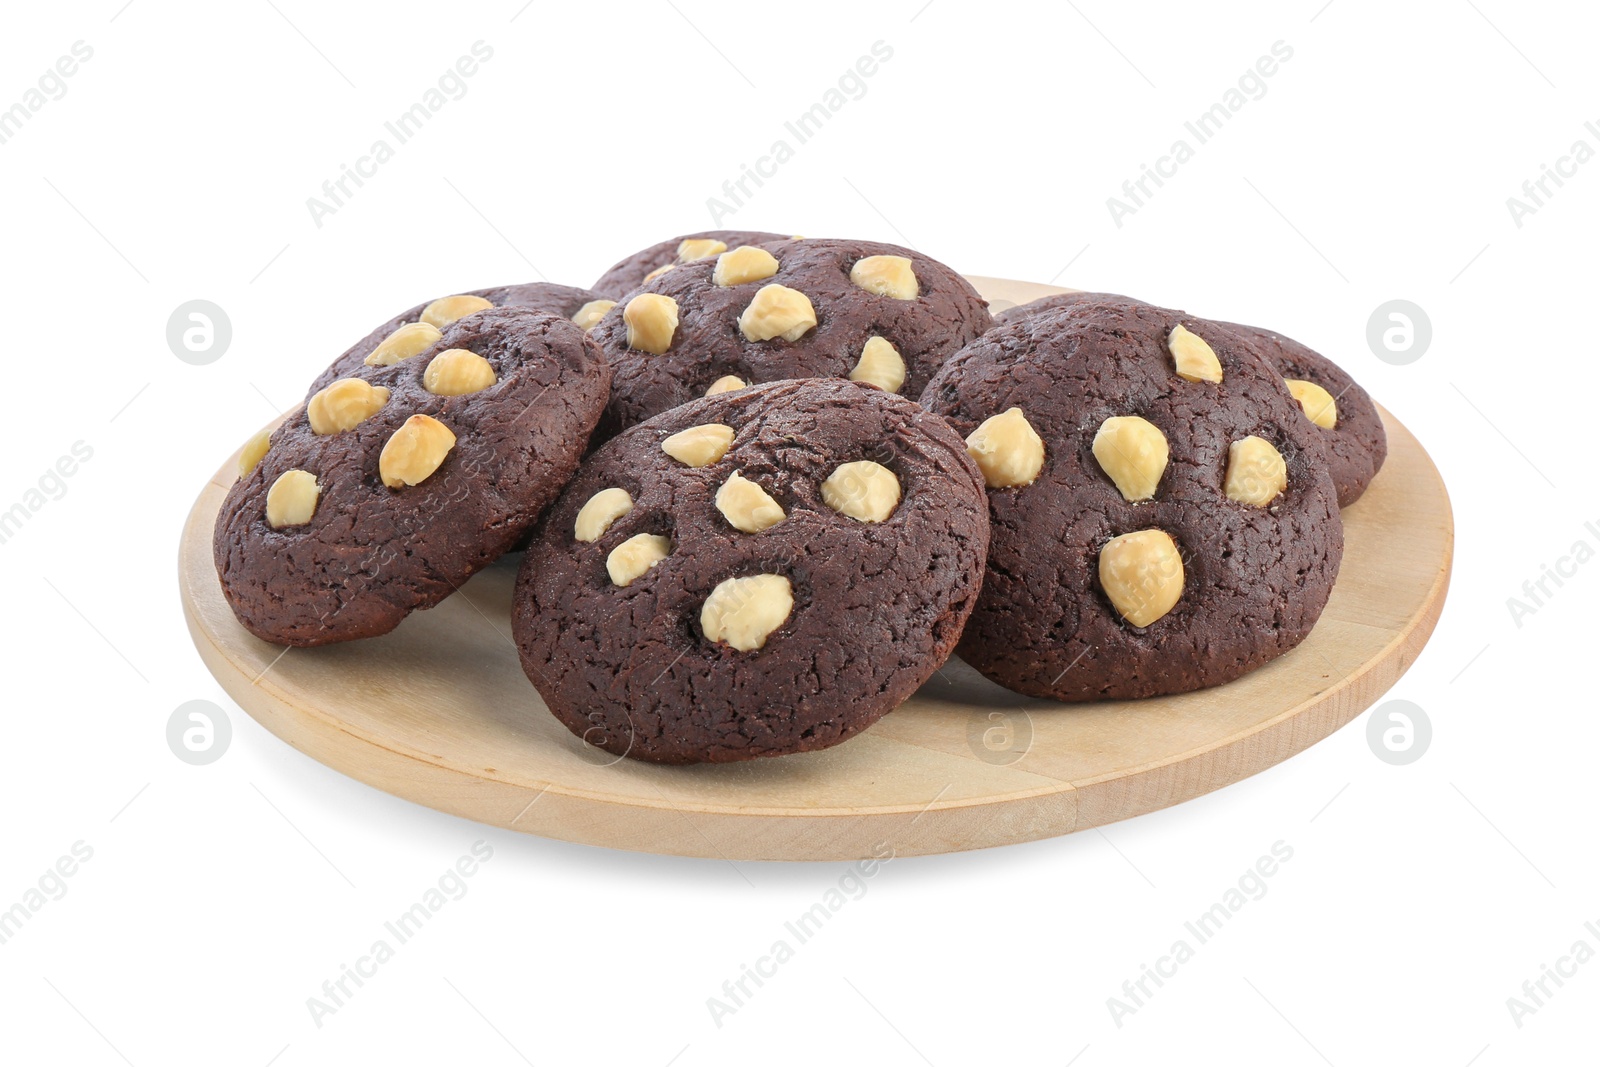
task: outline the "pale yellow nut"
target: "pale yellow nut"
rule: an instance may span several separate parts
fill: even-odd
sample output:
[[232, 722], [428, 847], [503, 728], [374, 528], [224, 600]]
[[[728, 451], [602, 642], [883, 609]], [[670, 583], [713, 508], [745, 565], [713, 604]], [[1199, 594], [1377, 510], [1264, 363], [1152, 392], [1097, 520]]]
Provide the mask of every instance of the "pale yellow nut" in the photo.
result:
[[649, 282], [661, 276], [670, 271], [674, 268], [674, 264], [668, 263], [652, 270], [645, 275], [643, 279], [644, 282]]
[[606, 563], [608, 574], [613, 584], [625, 587], [640, 577], [671, 553], [672, 546], [669, 538], [661, 535], [643, 533], [634, 535], [615, 547], [608, 555]]
[[918, 296], [919, 284], [912, 267], [912, 260], [908, 257], [889, 255], [875, 255], [858, 260], [851, 268], [850, 279], [853, 284], [872, 293], [901, 300], [912, 300]]
[[262, 430], [250, 438], [241, 449], [238, 464], [239, 475], [241, 478], [250, 473], [259, 463], [269, 450], [270, 436], [270, 430]]
[[615, 300], [602, 299], [585, 303], [572, 317], [572, 321], [586, 331], [592, 329], [615, 304]]
[[460, 396], [479, 392], [495, 384], [498, 378], [492, 365], [482, 356], [465, 349], [448, 349], [433, 357], [424, 371], [423, 386], [429, 393], [442, 396]]
[[894, 512], [901, 499], [901, 487], [897, 476], [885, 466], [869, 459], [842, 464], [820, 485], [823, 502], [836, 511], [862, 522], [881, 522]]
[[1258, 507], [1264, 507], [1272, 502], [1287, 486], [1286, 464], [1283, 457], [1272, 443], [1258, 436], [1252, 435], [1231, 443], [1224, 487], [1226, 495], [1234, 501]]
[[1291, 394], [1299, 403], [1307, 418], [1322, 429], [1334, 429], [1337, 424], [1337, 410], [1335, 398], [1324, 388], [1312, 382], [1286, 379], [1285, 383]]
[[872, 336], [865, 342], [859, 361], [849, 374], [850, 380], [874, 385], [887, 392], [897, 392], [904, 383], [906, 375], [905, 363], [892, 343], [880, 336]]
[[983, 423], [966, 438], [967, 452], [977, 463], [989, 488], [1006, 488], [1031, 484], [1042, 470], [1045, 446], [1019, 407], [1012, 407], [1005, 412], [991, 417]]
[[265, 509], [268, 522], [274, 529], [305, 524], [309, 522], [316, 508], [321, 488], [316, 476], [304, 470], [291, 469], [280, 475], [268, 490]]
[[435, 300], [424, 309], [420, 316], [420, 321], [440, 329], [460, 319], [495, 306], [492, 302], [480, 296], [464, 295], [454, 295]]
[[597, 492], [583, 505], [575, 519], [574, 534], [577, 541], [588, 543], [593, 542], [603, 535], [614, 523], [632, 509], [633, 503], [631, 496], [622, 488], [612, 487]]
[[1139, 416], [1115, 416], [1105, 420], [1097, 432], [1092, 445], [1093, 454], [1104, 472], [1111, 478], [1124, 498], [1129, 501], [1143, 501], [1152, 498], [1168, 463], [1169, 455], [1168, 442], [1161, 430], [1148, 421]]
[[683, 430], [668, 437], [662, 441], [661, 448], [670, 456], [691, 467], [702, 467], [720, 460], [727, 452], [733, 440], [734, 430], [725, 424], [702, 424]]
[[680, 242], [677, 252], [677, 258], [680, 263], [686, 263], [701, 260], [715, 256], [727, 250], [727, 244], [719, 240], [707, 238], [703, 239], [686, 239]]
[[307, 419], [314, 434], [328, 435], [351, 430], [380, 410], [389, 398], [390, 392], [386, 387], [372, 385], [363, 379], [342, 377], [315, 394], [307, 404]]
[[779, 268], [779, 262], [771, 253], [759, 247], [746, 245], [719, 254], [712, 276], [713, 283], [718, 286], [727, 287], [765, 279], [775, 274]]
[[417, 485], [432, 475], [440, 466], [456, 442], [456, 437], [448, 427], [430, 416], [418, 414], [410, 417], [387, 441], [379, 456], [379, 473], [384, 484], [391, 488]]
[[716, 380], [707, 390], [705, 395], [710, 396], [745, 388], [749, 383], [734, 375], [727, 375]]
[[768, 637], [787, 620], [793, 608], [792, 588], [788, 579], [780, 575], [762, 574], [727, 579], [717, 585], [701, 607], [701, 628], [708, 640], [725, 643], [738, 651], [750, 651], [762, 648]]
[[760, 342], [780, 338], [787, 341], [795, 341], [817, 325], [816, 313], [809, 298], [797, 290], [777, 284], [768, 284], [760, 289], [740, 316], [738, 322], [742, 333], [747, 340]]
[[733, 527], [746, 533], [758, 533], [782, 522], [787, 517], [784, 509], [760, 485], [743, 477], [740, 472], [734, 471], [718, 490], [715, 499], [716, 507]]
[[1180, 377], [1189, 381], [1219, 383], [1223, 380], [1223, 371], [1215, 352], [1206, 341], [1178, 323], [1171, 331], [1168, 338], [1168, 348], [1173, 358], [1176, 372]]
[[1114, 537], [1100, 550], [1098, 566], [1100, 583], [1118, 613], [1134, 627], [1147, 627], [1170, 612], [1181, 597], [1184, 584], [1184, 567], [1176, 545], [1170, 535], [1158, 529], [1149, 529]]
[[623, 316], [627, 329], [627, 344], [630, 348], [654, 354], [662, 354], [670, 347], [679, 319], [677, 302], [666, 295], [645, 293], [633, 297], [625, 307]]
[[364, 363], [369, 366], [388, 366], [416, 356], [438, 342], [442, 335], [438, 328], [427, 322], [405, 324], [392, 332], [365, 357]]

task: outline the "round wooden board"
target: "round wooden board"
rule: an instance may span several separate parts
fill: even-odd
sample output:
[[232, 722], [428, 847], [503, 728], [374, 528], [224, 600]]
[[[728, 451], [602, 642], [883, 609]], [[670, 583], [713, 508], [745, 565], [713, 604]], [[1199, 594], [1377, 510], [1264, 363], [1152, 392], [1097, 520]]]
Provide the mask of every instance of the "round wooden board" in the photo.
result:
[[[413, 615], [387, 637], [321, 648], [284, 650], [248, 635], [226, 605], [214, 570], [210, 545], [215, 515], [237, 467], [233, 456], [200, 493], [184, 529], [179, 564], [181, 593], [192, 638], [209, 669], [245, 710], [282, 739], [332, 768], [405, 799], [489, 824], [570, 841], [660, 853], [732, 859], [837, 860], [868, 857], [886, 843], [902, 856], [986, 847], [1070, 833], [1173, 805], [1267, 769], [1330, 734], [1376, 701], [1414, 661], [1441, 614], [1450, 572], [1454, 528], [1446, 489], [1421, 444], [1385, 412], [1391, 454], [1364, 499], [1345, 511], [1346, 547], [1341, 576], [1314, 632], [1295, 651], [1224, 687], [1175, 697], [1082, 706], [1027, 699], [995, 686], [953, 659], [908, 702], [860, 736], [828, 751], [722, 766], [664, 767], [622, 760], [586, 746], [550, 715], [522, 672], [509, 633], [508, 610], [518, 556], [490, 567], [440, 606]], [[1063, 290], [1030, 283], [974, 278], [974, 283], [999, 308]]]

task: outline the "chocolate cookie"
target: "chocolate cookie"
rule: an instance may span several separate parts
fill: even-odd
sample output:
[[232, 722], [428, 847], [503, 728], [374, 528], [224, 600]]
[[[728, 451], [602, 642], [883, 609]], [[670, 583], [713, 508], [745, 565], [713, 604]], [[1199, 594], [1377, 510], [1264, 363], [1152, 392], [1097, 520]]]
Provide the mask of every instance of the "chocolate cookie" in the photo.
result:
[[513, 595], [512, 626], [524, 669], [555, 716], [586, 741], [613, 753], [659, 763], [726, 762], [825, 748], [855, 735], [910, 696], [947, 658], [978, 595], [988, 537], [982, 479], [946, 422], [903, 398], [846, 380], [776, 382], [693, 401], [627, 431], [596, 451], [538, 526]]
[[864, 241], [802, 239], [733, 249], [712, 258], [684, 264], [648, 282], [625, 303], [611, 309], [593, 331], [616, 371], [612, 399], [602, 431], [603, 437], [703, 395], [759, 382], [820, 377], [855, 378], [914, 399], [944, 359], [993, 324], [984, 301], [966, 280], [939, 262], [899, 246]]
[[1387, 453], [1386, 431], [1375, 402], [1361, 386], [1332, 360], [1290, 338], [1264, 328], [1219, 322], [1220, 326], [1237, 331], [1258, 346], [1274, 364], [1300, 402], [1308, 419], [1318, 427], [1329, 456], [1328, 467], [1337, 487], [1340, 507], [1348, 507], [1361, 497], [1385, 461]]
[[1342, 556], [1343, 534], [1326, 451], [1269, 359], [1238, 334], [1178, 312], [1130, 302], [1105, 302], [1023, 317], [997, 327], [954, 356], [931, 382], [922, 401], [963, 433], [989, 484], [991, 547], [982, 593], [957, 653], [1000, 685], [1029, 695], [1077, 701], [1177, 693], [1228, 682], [1293, 647], [1311, 630], [1329, 595]]
[[[1386, 433], [1376, 405], [1366, 391], [1332, 360], [1290, 338], [1262, 328], [1218, 321], [1217, 326], [1241, 333], [1275, 363], [1282, 377], [1291, 382], [1307, 415], [1320, 429], [1329, 454], [1328, 467], [1338, 490], [1340, 507], [1346, 507], [1358, 500], [1382, 466], [1387, 454]], [[1146, 303], [1116, 294], [1081, 292], [1048, 296], [998, 313], [996, 323], [1007, 323], [1060, 308], [1109, 303]], [[1302, 382], [1316, 387], [1309, 390]]]
[[486, 309], [445, 325], [439, 339], [392, 363], [358, 364], [317, 392], [270, 435], [253, 439], [241, 459], [242, 473], [219, 508], [213, 553], [225, 596], [245, 627], [268, 642], [307, 647], [387, 633], [413, 610], [434, 606], [513, 545], [573, 473], [607, 397], [610, 371], [597, 346], [571, 321], [527, 308]]
[[790, 235], [756, 231], [712, 230], [685, 235], [652, 245], [625, 258], [608, 269], [591, 287], [594, 291], [612, 299], [618, 299], [638, 288], [654, 274], [743, 245], [760, 245], [790, 239]]
[[585, 329], [591, 329], [615, 302], [589, 290], [550, 283], [538, 282], [482, 289], [445, 296], [411, 308], [386, 321], [340, 355], [314, 382], [307, 394], [308, 398], [337, 378], [361, 373], [369, 356], [388, 339], [396, 351], [433, 344], [440, 329], [462, 317], [492, 307], [523, 307], [574, 320]]

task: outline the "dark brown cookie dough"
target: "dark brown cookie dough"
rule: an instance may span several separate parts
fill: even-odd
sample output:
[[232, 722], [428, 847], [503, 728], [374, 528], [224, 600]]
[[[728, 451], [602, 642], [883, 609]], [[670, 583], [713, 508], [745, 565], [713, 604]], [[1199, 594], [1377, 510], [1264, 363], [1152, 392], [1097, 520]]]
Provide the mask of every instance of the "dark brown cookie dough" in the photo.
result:
[[[944, 359], [992, 325], [985, 301], [965, 279], [945, 265], [919, 253], [894, 245], [863, 241], [807, 238], [765, 245], [776, 261], [776, 272], [736, 284], [717, 285], [718, 258], [684, 264], [648, 282], [631, 299], [612, 308], [593, 331], [616, 371], [612, 401], [600, 433], [603, 437], [706, 394], [717, 380], [730, 376], [746, 383], [821, 377], [849, 377], [858, 366], [870, 339], [879, 338], [891, 346], [904, 374], [896, 393], [915, 399]], [[801, 293], [816, 322], [791, 341], [781, 336], [753, 340], [741, 326], [741, 319], [771, 286]], [[667, 348], [658, 354], [631, 346], [627, 317], [634, 300], [669, 298], [678, 318]], [[881, 294], [851, 280], [860, 263], [892, 265], [901, 258], [910, 260], [910, 298]]]
[[[957, 652], [997, 683], [1026, 694], [1072, 701], [1140, 697], [1188, 691], [1232, 680], [1295, 646], [1311, 630], [1329, 595], [1342, 555], [1343, 533], [1325, 449], [1267, 358], [1237, 334], [1175, 311], [1129, 302], [1105, 302], [1027, 316], [997, 327], [952, 358], [930, 384], [922, 401], [967, 436], [994, 415], [1018, 407], [1043, 443], [1043, 463], [1031, 483], [990, 490], [991, 548], [981, 596]], [[1170, 455], [1150, 500], [1129, 501], [1097, 456], [1094, 443], [1106, 419], [1132, 416], [1146, 420], [1163, 435]], [[1151, 529], [1169, 535], [1183, 566], [1132, 571], [1157, 607], [1152, 621], [1135, 626], [1115, 605], [1101, 576], [1102, 553], [1110, 539]], [[1232, 444], [1259, 436], [1282, 458], [1286, 484], [1266, 507], [1239, 502], [1225, 493]], [[1221, 368], [1221, 383], [1179, 377], [1168, 342], [1174, 328], [1183, 323], [1208, 344]], [[1163, 575], [1169, 574], [1176, 600], [1161, 614]]]
[[[518, 579], [511, 621], [524, 668], [552, 712], [578, 736], [610, 752], [660, 763], [727, 762], [830, 747], [856, 734], [909, 697], [948, 657], [977, 596], [988, 540], [981, 477], [948, 424], [903, 398], [848, 381], [814, 380], [767, 384], [694, 401], [627, 431], [595, 452], [537, 528]], [[671, 456], [662, 444], [691, 427], [719, 424], [732, 429], [731, 445], [718, 459], [715, 446]], [[653, 536], [666, 556], [621, 586], [610, 565]], [[761, 625], [707, 633], [707, 602], [713, 627], [729, 605]], [[879, 522], [853, 517], [835, 505], [867, 514], [887, 514]], [[596, 517], [616, 515], [621, 492], [630, 506], [607, 525]], [[762, 590], [736, 580], [761, 577]], [[784, 582], [792, 603], [781, 611]], [[897, 504], [884, 477], [898, 485]]]
[[335, 379], [362, 372], [366, 358], [377, 346], [401, 327], [417, 323], [430, 306], [461, 297], [480, 298], [495, 307], [523, 307], [572, 320], [588, 303], [605, 300], [599, 293], [579, 288], [542, 282], [536, 282], [475, 290], [444, 296], [411, 308], [384, 322], [338, 357], [313, 383], [307, 394], [308, 398]]
[[[761, 245], [790, 239], [791, 235], [756, 231], [710, 230], [684, 235], [654, 244], [623, 259], [606, 271], [592, 286], [593, 291], [612, 299], [618, 299], [640, 287], [650, 273], [665, 267], [674, 267], [706, 253], [711, 255], [743, 245]], [[718, 242], [725, 247], [719, 249], [715, 247]]]
[[[1319, 427], [1329, 454], [1328, 467], [1338, 490], [1340, 507], [1346, 507], [1358, 500], [1382, 466], [1387, 454], [1386, 432], [1375, 402], [1357, 382], [1331, 359], [1286, 336], [1263, 328], [1217, 321], [1217, 325], [1241, 333], [1275, 363], [1283, 378], [1310, 381], [1323, 389], [1333, 398], [1336, 415], [1332, 428]], [[997, 313], [996, 324], [1012, 322], [1065, 307], [1078, 307], [1110, 303], [1142, 304], [1146, 302], [1116, 294], [1083, 292], [1052, 295]]]
[[1284, 379], [1310, 381], [1332, 396], [1334, 425], [1330, 428], [1317, 427], [1329, 454], [1329, 470], [1337, 487], [1340, 507], [1348, 507], [1361, 497], [1386, 460], [1388, 442], [1380, 413], [1370, 395], [1332, 360], [1290, 338], [1267, 329], [1219, 321], [1218, 325], [1237, 331], [1256, 344], [1276, 366]]
[[[343, 385], [300, 408], [272, 433], [266, 453], [232, 486], [219, 511], [214, 536], [214, 559], [226, 598], [245, 627], [264, 640], [301, 647], [386, 634], [411, 611], [437, 604], [514, 544], [573, 473], [608, 395], [610, 371], [597, 347], [572, 321], [524, 308], [495, 308], [447, 324], [439, 341], [411, 358], [385, 367], [357, 364], [341, 377], [366, 384]], [[313, 508], [291, 506], [311, 478], [317, 485]], [[430, 467], [442, 443], [441, 427], [455, 438], [436, 467]], [[413, 440], [420, 445], [408, 463], [404, 443]], [[461, 395], [439, 395], [431, 390], [469, 389]], [[371, 413], [349, 429], [331, 429], [361, 416]], [[450, 349], [473, 355], [439, 358]], [[402, 474], [415, 482], [390, 486]]]

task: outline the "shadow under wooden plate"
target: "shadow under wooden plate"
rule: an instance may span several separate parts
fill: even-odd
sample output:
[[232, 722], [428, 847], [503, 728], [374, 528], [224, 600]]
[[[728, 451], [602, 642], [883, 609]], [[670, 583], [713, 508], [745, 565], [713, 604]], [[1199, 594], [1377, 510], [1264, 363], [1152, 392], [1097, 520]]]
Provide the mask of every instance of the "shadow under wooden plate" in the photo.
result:
[[[1415, 660], [1442, 611], [1452, 558], [1453, 524], [1445, 486], [1419, 441], [1385, 412], [1391, 454], [1365, 497], [1344, 512], [1346, 548], [1340, 579], [1314, 632], [1293, 652], [1226, 686], [1182, 696], [1091, 705], [1063, 705], [1025, 698], [993, 685], [954, 659], [908, 702], [854, 740], [827, 751], [723, 766], [663, 767], [621, 760], [585, 745], [550, 715], [520, 669], [507, 617], [517, 557], [490, 567], [440, 606], [414, 615], [384, 638], [314, 649], [285, 650], [249, 635], [232, 617], [212, 567], [211, 538], [215, 515], [237, 467], [232, 457], [200, 493], [183, 531], [178, 574], [188, 625], [203, 661], [241, 707], [285, 741], [332, 768], [397, 796], [481, 822], [564, 840], [658, 853], [736, 859], [837, 860], [870, 856], [884, 842], [902, 856], [994, 846], [1074, 832], [1173, 805], [1269, 768], [1333, 732], [1375, 702]], [[993, 302], [1021, 303], [1061, 289], [978, 277], [973, 283]]]

